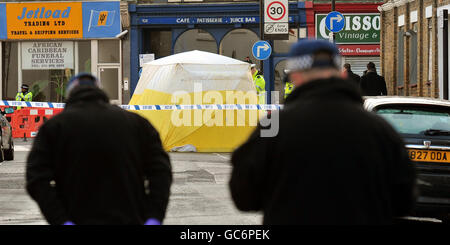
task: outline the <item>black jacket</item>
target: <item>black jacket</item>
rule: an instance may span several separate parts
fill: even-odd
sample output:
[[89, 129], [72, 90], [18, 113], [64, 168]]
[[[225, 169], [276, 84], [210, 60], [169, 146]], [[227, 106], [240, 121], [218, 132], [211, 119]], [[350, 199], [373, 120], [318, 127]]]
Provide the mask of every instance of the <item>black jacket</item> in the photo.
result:
[[138, 115], [109, 104], [106, 94], [98, 89], [81, 87], [72, 93], [63, 112], [46, 122], [40, 129], [28, 158], [26, 173], [26, 187], [29, 194], [38, 204], [44, 216], [50, 224], [61, 224], [69, 220], [77, 224], [142, 224], [149, 218], [156, 218], [162, 221], [166, 211], [172, 178], [170, 162], [167, 153], [163, 150], [158, 133], [147, 120]]
[[355, 85], [359, 87], [360, 85], [361, 78], [360, 76], [356, 74], [351, 71], [347, 71], [347, 79], [355, 84]]
[[279, 131], [276, 137], [260, 137], [260, 127], [252, 134], [248, 140], [233, 153], [232, 158], [233, 169], [230, 185], [233, 200], [239, 209], [245, 211], [256, 211], [260, 210], [264, 212], [264, 224], [387, 224], [393, 222], [393, 217], [407, 214], [413, 205], [413, 188], [415, 181], [415, 172], [410, 162], [402, 141], [398, 134], [381, 118], [364, 110], [362, 106], [363, 101], [356, 87], [347, 81], [336, 79], [311, 81], [295, 89], [286, 102], [286, 107], [279, 113], [272, 113], [272, 119], [279, 115]]
[[387, 95], [387, 91], [386, 84], [384, 77], [383, 77], [379, 75], [375, 72], [370, 72], [369, 70], [361, 79], [361, 89], [364, 96], [374, 96]]

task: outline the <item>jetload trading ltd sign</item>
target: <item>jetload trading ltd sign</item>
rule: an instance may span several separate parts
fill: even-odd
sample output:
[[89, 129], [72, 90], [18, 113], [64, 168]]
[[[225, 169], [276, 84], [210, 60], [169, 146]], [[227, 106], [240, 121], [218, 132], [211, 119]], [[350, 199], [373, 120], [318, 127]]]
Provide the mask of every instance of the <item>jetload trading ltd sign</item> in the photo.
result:
[[18, 40], [43, 39], [68, 39], [97, 38], [114, 37], [121, 32], [120, 13], [120, 3], [116, 1], [114, 2], [66, 2], [8, 3], [0, 3], [0, 39], [14, 39]]

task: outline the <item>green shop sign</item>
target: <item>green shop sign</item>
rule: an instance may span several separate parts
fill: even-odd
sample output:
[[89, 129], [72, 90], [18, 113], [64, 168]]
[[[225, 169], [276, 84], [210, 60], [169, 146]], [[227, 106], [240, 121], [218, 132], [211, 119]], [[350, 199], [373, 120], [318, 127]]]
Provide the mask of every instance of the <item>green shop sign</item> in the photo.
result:
[[[379, 44], [380, 40], [380, 14], [344, 14], [345, 20], [345, 25], [343, 30], [335, 34], [336, 43], [341, 44]], [[327, 14], [316, 14], [315, 18], [316, 36], [318, 38], [329, 39], [330, 31], [327, 30], [325, 20]]]

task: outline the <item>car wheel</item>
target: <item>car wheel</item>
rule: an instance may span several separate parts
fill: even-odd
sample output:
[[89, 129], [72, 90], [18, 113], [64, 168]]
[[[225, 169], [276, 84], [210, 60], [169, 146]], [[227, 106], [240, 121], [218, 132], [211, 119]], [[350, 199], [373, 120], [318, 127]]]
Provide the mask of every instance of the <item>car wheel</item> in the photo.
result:
[[14, 142], [12, 138], [10, 140], [10, 149], [4, 151], [4, 160], [5, 160], [9, 161], [14, 160]]

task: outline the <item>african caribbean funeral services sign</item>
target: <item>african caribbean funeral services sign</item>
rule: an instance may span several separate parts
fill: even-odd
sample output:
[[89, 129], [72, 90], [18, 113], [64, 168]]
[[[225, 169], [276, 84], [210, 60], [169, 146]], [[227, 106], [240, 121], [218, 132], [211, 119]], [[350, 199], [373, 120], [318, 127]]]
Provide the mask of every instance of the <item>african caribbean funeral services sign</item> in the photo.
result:
[[0, 3], [0, 39], [20, 39], [24, 40], [37, 39], [71, 39], [94, 38], [101, 38], [114, 37], [121, 32], [120, 15], [120, 4], [117, 0], [113, 2], [56, 2]]
[[73, 69], [74, 67], [73, 59], [74, 41], [50, 41], [48, 42], [22, 42], [22, 50], [21, 54], [22, 64], [22, 69], [36, 70], [61, 69], [67, 69], [65, 68]]

